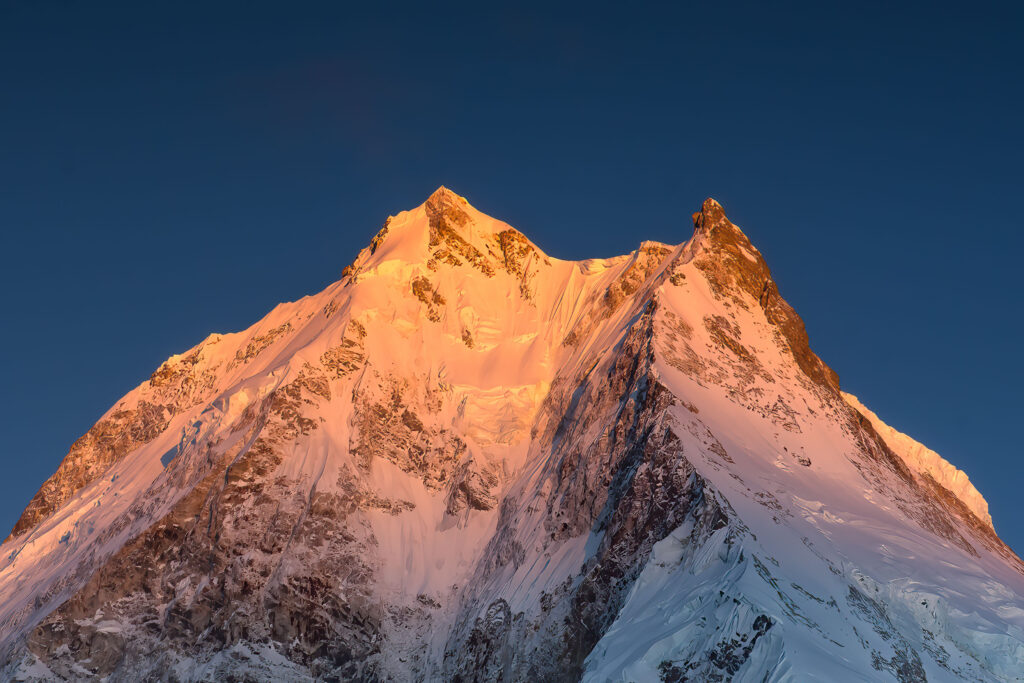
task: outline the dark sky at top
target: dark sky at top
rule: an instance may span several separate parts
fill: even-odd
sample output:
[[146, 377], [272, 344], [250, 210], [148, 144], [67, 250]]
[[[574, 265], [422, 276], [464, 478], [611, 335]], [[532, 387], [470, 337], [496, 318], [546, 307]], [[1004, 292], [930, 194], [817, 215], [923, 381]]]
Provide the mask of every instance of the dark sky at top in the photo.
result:
[[8, 529], [78, 436], [171, 354], [185, 350], [210, 333], [245, 329], [279, 301], [296, 299], [333, 282], [389, 214], [420, 204], [437, 185], [447, 184], [482, 210], [517, 226], [553, 256], [579, 258], [625, 254], [645, 238], [680, 243], [691, 235], [689, 216], [706, 196], [715, 196], [765, 255], [785, 296], [805, 319], [814, 348], [868, 406], [966, 471], [989, 501], [997, 530], [1017, 551], [1024, 551], [1024, 517], [1019, 512], [1024, 470], [1020, 435], [1022, 306], [1024, 23], [1019, 4], [711, 3], [703, 9], [625, 3], [568, 7], [362, 3], [204, 3], [0, 2], [0, 351], [6, 376], [0, 406], [0, 526]]

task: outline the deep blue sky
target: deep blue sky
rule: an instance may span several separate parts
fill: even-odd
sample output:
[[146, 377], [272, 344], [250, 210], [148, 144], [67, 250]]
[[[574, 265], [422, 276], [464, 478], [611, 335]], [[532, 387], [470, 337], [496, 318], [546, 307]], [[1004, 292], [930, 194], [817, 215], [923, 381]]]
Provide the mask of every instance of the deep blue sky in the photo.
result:
[[706, 196], [715, 196], [764, 253], [785, 296], [805, 318], [813, 346], [870, 408], [966, 470], [990, 503], [997, 530], [1019, 552], [1024, 550], [1021, 439], [1021, 303], [1024, 20], [1013, 4], [962, 3], [956, 10], [920, 5], [710, 3], [715, 9], [666, 9], [634, 3], [561, 9], [378, 5], [352, 10], [343, 3], [144, 3], [0, 2], [0, 349], [6, 370], [0, 416], [0, 526], [7, 530], [77, 436], [164, 360], [213, 332], [243, 329], [279, 302], [314, 292], [335, 280], [388, 214], [417, 205], [439, 184], [449, 185], [480, 208], [519, 227], [554, 256], [578, 258], [626, 253], [646, 238], [679, 243], [692, 234], [688, 217]]

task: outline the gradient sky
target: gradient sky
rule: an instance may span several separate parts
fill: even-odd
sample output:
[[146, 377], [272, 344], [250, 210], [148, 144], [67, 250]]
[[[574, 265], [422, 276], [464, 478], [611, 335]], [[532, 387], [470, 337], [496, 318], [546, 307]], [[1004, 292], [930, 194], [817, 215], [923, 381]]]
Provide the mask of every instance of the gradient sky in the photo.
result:
[[185, 350], [211, 333], [244, 329], [278, 303], [314, 292], [333, 282], [388, 215], [417, 205], [443, 183], [483, 210], [518, 227], [553, 256], [579, 258], [625, 254], [645, 238], [680, 243], [691, 236], [690, 215], [706, 196], [715, 196], [764, 254], [784, 295], [805, 319], [814, 349], [839, 373], [843, 385], [886, 420], [961, 466], [988, 500], [998, 533], [1019, 552], [1024, 551], [1024, 516], [1019, 513], [1024, 474], [1020, 431], [1022, 373], [1021, 260], [1023, 252], [1024, 20], [1018, 3], [938, 5], [723, 3], [699, 10], [630, 4], [552, 9], [517, 3], [517, 8], [366, 3], [356, 11], [342, 3], [138, 3], [0, 2], [0, 288], [5, 389], [0, 398], [0, 525], [6, 531], [76, 438], [171, 354]]

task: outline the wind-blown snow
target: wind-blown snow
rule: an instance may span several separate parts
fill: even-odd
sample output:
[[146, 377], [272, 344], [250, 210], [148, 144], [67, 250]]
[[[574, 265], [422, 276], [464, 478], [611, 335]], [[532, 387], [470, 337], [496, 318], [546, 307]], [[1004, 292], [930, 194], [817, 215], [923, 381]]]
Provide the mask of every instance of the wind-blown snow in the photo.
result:
[[906, 435], [887, 425], [878, 416], [863, 405], [856, 396], [843, 391], [843, 396], [851, 406], [867, 418], [891, 448], [914, 470], [922, 473], [926, 472], [963, 502], [982, 520], [991, 526], [992, 521], [988, 511], [988, 504], [969, 480], [965, 473], [943, 459], [940, 455]]

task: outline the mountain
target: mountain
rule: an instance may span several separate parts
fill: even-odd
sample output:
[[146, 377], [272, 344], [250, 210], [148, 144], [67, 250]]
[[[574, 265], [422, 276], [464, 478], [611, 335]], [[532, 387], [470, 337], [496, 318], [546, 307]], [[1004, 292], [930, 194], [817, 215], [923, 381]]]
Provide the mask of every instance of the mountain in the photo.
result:
[[6, 680], [205, 681], [233, 680], [672, 681], [1024, 681], [1024, 564], [995, 534], [985, 501], [962, 472], [876, 416], [841, 388], [836, 374], [812, 351], [802, 321], [780, 294], [762, 255], [710, 198], [693, 217], [693, 237], [676, 246], [646, 241], [628, 256], [572, 262], [549, 257], [524, 235], [441, 187], [421, 206], [390, 218], [337, 282], [316, 295], [278, 306], [246, 331], [210, 337], [164, 363], [83, 435], [26, 508], [0, 553], [0, 671]]

